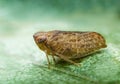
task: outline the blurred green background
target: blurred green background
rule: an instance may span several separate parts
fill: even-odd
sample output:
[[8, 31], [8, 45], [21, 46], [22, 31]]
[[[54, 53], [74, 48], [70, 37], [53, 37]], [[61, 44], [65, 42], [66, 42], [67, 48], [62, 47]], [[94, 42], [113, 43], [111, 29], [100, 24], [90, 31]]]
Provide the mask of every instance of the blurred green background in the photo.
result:
[[[0, 84], [91, 84], [95, 83], [100, 84], [120, 84], [120, 0], [0, 0]], [[73, 65], [62, 61], [55, 64], [51, 61], [51, 69], [47, 69], [47, 63], [46, 58], [44, 52], [40, 51], [34, 42], [33, 37], [33, 33], [40, 31], [48, 31], [53, 30], [86, 31], [95, 31], [101, 33], [105, 38], [107, 42], [107, 48], [79, 60], [80, 65], [82, 66], [78, 67]]]

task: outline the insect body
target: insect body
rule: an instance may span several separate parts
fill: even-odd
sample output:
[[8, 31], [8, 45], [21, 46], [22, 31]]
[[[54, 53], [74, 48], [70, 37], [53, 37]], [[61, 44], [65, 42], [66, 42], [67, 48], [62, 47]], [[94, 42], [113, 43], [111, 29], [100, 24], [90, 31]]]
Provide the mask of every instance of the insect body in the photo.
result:
[[106, 46], [105, 40], [99, 33], [93, 32], [87, 32], [71, 31], [61, 31], [53, 30], [55, 31], [42, 32], [38, 32], [33, 35], [35, 41], [39, 48], [45, 52], [48, 60], [49, 65], [50, 63], [48, 57], [48, 55], [51, 55], [52, 56], [54, 61], [55, 61], [54, 56], [57, 56], [66, 61], [74, 64], [76, 65], [78, 64], [71, 60], [71, 59], [84, 57], [85, 56], [90, 54], [102, 48], [105, 48]]

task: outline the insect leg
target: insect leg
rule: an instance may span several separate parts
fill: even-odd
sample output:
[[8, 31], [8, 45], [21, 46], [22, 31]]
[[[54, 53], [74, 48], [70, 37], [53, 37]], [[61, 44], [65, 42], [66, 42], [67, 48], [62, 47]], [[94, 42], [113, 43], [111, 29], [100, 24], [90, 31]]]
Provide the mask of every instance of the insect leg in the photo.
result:
[[[50, 68], [50, 62], [47, 52], [46, 55], [48, 64], [48, 68]], [[45, 50], [45, 52], [46, 52], [46, 51]]]
[[50, 63], [48, 55], [46, 55], [48, 63], [48, 68], [50, 68]]
[[67, 58], [61, 54], [55, 53], [57, 55], [62, 59], [73, 64], [77, 66], [81, 65], [77, 63], [76, 63], [73, 61]]
[[55, 57], [52, 55], [52, 57], [55, 64], [56, 62]]

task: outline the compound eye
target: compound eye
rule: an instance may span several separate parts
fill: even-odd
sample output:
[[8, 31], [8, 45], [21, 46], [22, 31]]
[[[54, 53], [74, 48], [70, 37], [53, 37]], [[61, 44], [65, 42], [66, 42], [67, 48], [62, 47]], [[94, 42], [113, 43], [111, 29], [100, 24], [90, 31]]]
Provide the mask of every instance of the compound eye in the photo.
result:
[[38, 43], [42, 43], [47, 39], [45, 38], [40, 38], [38, 41]]

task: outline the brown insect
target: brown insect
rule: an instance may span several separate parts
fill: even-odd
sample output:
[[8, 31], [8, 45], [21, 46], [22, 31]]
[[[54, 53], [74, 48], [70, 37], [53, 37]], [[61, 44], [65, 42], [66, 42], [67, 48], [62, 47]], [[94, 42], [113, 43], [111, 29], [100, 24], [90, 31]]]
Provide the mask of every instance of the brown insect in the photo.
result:
[[61, 31], [53, 30], [55, 31], [42, 32], [38, 32], [33, 35], [35, 41], [39, 48], [45, 52], [47, 57], [48, 65], [49, 68], [50, 62], [48, 56], [48, 55], [52, 55], [54, 62], [55, 60], [54, 56], [57, 56], [66, 61], [72, 63], [76, 65], [79, 65], [70, 59], [79, 58], [80, 58], [90, 54], [102, 48], [105, 48], [106, 46], [105, 40], [99, 33], [93, 32], [87, 32], [71, 31]]

